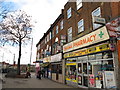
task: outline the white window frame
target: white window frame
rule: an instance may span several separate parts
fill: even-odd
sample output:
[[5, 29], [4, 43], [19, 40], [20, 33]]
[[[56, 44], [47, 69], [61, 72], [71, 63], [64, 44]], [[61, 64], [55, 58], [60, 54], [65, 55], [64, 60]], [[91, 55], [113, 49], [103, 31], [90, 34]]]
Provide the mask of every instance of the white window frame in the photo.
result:
[[72, 41], [72, 28], [71, 26], [68, 30], [68, 42]]
[[[93, 11], [92, 14], [92, 22], [94, 17], [94, 16], [101, 17], [101, 8], [99, 7]], [[98, 28], [103, 25], [100, 24], [97, 24], [93, 22], [93, 30]]]
[[62, 31], [63, 27], [63, 19], [60, 23], [60, 28]]
[[58, 24], [56, 27], [56, 34], [58, 34]]
[[82, 7], [82, 0], [76, 0], [77, 10]]
[[78, 23], [78, 33], [79, 33], [84, 31], [84, 20], [82, 18]]
[[72, 16], [71, 11], [72, 10], [71, 7], [67, 10], [67, 19], [68, 19]]

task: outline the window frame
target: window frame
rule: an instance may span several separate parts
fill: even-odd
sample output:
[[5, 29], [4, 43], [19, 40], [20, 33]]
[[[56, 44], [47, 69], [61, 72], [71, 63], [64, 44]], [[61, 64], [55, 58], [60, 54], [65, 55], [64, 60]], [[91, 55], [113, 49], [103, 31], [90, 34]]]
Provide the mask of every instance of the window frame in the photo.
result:
[[[92, 18], [93, 30], [94, 30], [102, 26], [101, 24], [97, 24], [93, 22], [93, 20], [94, 16], [101, 17], [101, 7], [97, 7], [97, 8], [93, 10], [91, 14], [92, 14]], [[99, 15], [98, 13], [99, 11]], [[95, 13], [96, 13], [96, 14], [95, 15]]]
[[60, 23], [60, 28], [62, 31], [63, 27], [63, 22], [64, 24], [63, 19]]
[[54, 30], [52, 30], [52, 39], [54, 36]]
[[68, 42], [72, 41], [72, 28], [71, 26], [68, 30], [67, 35], [68, 33]]
[[82, 4], [82, 0], [76, 0], [77, 10], [83, 6]]
[[67, 19], [69, 19], [72, 15], [71, 10], [72, 12], [72, 8], [70, 7], [67, 11]]
[[56, 33], [57, 35], [59, 31], [58, 30], [59, 26], [58, 28], [58, 24], [56, 27]]
[[80, 19], [78, 23], [78, 33], [80, 33], [84, 31], [84, 19]]

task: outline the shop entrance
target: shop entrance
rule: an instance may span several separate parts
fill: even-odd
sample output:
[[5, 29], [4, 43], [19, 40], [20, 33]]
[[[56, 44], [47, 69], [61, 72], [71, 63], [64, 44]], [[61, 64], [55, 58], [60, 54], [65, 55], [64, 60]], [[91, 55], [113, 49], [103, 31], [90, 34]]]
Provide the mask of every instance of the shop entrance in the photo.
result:
[[78, 60], [78, 85], [88, 87], [88, 69], [87, 71], [88, 65], [87, 60], [88, 60], [87, 56], [83, 56], [85, 57], [79, 57]]
[[87, 62], [84, 62], [82, 61], [78, 63], [78, 85], [82, 86], [80, 85], [87, 87], [88, 87], [88, 76], [87, 69], [88, 67]]

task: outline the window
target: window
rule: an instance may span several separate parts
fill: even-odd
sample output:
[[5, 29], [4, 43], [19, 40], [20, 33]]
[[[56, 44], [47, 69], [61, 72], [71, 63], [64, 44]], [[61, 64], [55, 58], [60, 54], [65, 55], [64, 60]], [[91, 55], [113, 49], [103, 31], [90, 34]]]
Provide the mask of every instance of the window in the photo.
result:
[[66, 70], [66, 77], [69, 79], [76, 80], [77, 73], [76, 66], [77, 65], [67, 65]]
[[84, 32], [84, 22], [82, 18], [78, 23], [78, 33], [82, 32], [83, 30]]
[[68, 42], [72, 41], [72, 28], [71, 26], [68, 30]]
[[70, 18], [71, 16], [71, 6], [67, 11], [67, 18]]
[[[92, 14], [92, 19], [94, 16], [101, 17], [101, 11], [99, 6], [98, 8], [93, 11]], [[93, 22], [93, 29], [96, 29], [100, 27], [101, 26], [103, 26], [101, 24], [97, 24]]]
[[52, 39], [54, 36], [54, 30], [52, 30]]
[[58, 24], [56, 27], [56, 35], [58, 32]]
[[45, 45], [47, 42], [47, 38], [45, 36]]
[[60, 24], [60, 28], [62, 31], [63, 27], [63, 19]]
[[49, 50], [51, 53], [51, 46], [49, 46]]
[[40, 43], [37, 48], [38, 51], [40, 48]]
[[49, 33], [47, 36], [47, 43], [49, 40]]
[[49, 37], [51, 40], [51, 33], [50, 31]]
[[77, 8], [77, 10], [82, 7], [82, 0], [76, 0]]

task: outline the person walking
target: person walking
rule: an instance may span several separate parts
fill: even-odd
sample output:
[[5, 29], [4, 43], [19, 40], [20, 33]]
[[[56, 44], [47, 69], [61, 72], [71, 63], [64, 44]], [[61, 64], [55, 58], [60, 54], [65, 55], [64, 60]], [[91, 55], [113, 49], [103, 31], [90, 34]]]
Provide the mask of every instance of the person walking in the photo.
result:
[[45, 71], [46, 70], [42, 69], [42, 77], [46, 78], [45, 77]]
[[41, 79], [41, 74], [42, 74], [40, 69], [38, 72], [38, 78]]

